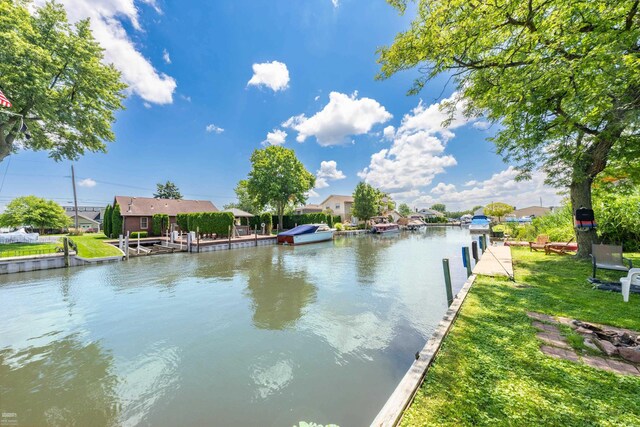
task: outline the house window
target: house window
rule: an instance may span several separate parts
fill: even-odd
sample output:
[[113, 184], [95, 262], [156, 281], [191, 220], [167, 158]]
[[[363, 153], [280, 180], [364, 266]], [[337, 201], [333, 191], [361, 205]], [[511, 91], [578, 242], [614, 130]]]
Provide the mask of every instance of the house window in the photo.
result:
[[147, 229], [148, 227], [148, 218], [146, 217], [141, 217], [140, 220], [140, 228], [143, 229]]
[[336, 210], [339, 210], [340, 208], [340, 204], [336, 204], [335, 207]]

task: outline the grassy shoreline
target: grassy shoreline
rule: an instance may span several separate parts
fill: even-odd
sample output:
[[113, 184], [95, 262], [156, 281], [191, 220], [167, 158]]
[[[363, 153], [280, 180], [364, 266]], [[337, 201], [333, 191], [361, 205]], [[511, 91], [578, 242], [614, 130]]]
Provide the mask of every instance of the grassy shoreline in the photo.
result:
[[[455, 425], [546, 425], [551, 426], [640, 425], [640, 377], [623, 376], [547, 356], [541, 352], [535, 329], [525, 312], [532, 311], [640, 330], [640, 314], [637, 309], [640, 298], [633, 294], [625, 305], [620, 294], [595, 290], [585, 280], [591, 274], [589, 261], [579, 262], [570, 257], [547, 256], [520, 248], [513, 248], [516, 285], [503, 279], [479, 277], [470, 292], [452, 329], [411, 406], [405, 411], [402, 426]], [[640, 265], [640, 254], [629, 254], [635, 264]], [[621, 276], [602, 274], [606, 278], [613, 279]]]

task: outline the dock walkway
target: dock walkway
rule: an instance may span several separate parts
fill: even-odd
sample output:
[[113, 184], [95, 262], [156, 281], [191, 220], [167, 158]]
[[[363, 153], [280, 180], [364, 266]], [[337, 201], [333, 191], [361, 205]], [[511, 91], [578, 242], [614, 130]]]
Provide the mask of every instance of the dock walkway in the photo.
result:
[[489, 246], [473, 269], [473, 274], [491, 276], [502, 276], [513, 277], [513, 267], [510, 246]]

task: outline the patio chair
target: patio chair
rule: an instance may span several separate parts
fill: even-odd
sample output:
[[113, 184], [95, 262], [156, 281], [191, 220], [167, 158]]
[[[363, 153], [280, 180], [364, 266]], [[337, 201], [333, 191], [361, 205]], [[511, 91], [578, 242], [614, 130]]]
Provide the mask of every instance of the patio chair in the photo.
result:
[[628, 302], [631, 285], [640, 286], [640, 268], [631, 268], [629, 271], [627, 276], [620, 279], [621, 287], [621, 291], [623, 298], [623, 302]]
[[549, 239], [548, 235], [538, 235], [535, 242], [529, 242], [530, 250], [531, 251], [544, 250], [547, 243], [549, 243]]
[[[592, 252], [591, 256], [593, 265], [593, 273], [592, 278], [596, 279], [596, 272], [598, 268], [608, 270], [623, 271], [627, 272], [632, 268], [633, 268], [631, 260], [623, 257], [622, 246], [615, 245], [593, 244], [592, 247]], [[628, 265], [625, 265], [625, 260]]]

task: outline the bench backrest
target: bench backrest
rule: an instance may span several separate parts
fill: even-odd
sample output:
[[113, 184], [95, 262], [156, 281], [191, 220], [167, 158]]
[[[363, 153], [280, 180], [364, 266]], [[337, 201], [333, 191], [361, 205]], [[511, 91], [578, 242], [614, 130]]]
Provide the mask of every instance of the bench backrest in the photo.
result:
[[596, 244], [592, 244], [592, 254], [594, 258], [597, 263], [601, 263], [615, 265], [623, 265], [623, 253], [622, 246], [616, 245]]
[[536, 243], [539, 244], [544, 244], [549, 243], [549, 236], [547, 235], [538, 235], [536, 239]]

